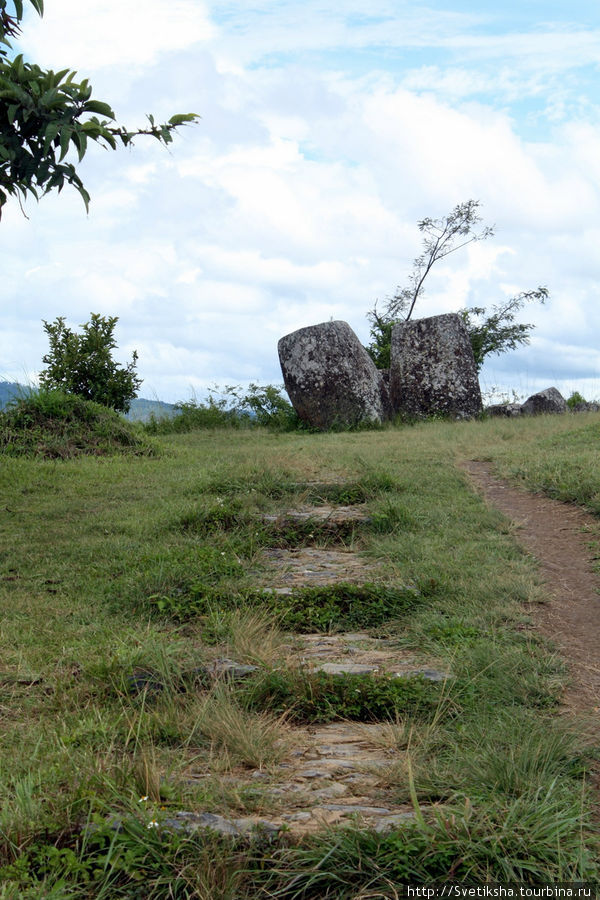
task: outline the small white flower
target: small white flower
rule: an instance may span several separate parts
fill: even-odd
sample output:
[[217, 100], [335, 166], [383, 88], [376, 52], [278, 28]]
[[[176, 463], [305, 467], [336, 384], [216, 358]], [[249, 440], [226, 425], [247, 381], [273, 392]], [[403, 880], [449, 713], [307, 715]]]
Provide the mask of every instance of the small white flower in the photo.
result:
[[147, 794], [144, 796], [140, 797], [138, 801], [140, 803], [145, 802], [149, 799]]
[[158, 821], [153, 819], [149, 823], [148, 821], [147, 828], [149, 829], [156, 828], [160, 827]]

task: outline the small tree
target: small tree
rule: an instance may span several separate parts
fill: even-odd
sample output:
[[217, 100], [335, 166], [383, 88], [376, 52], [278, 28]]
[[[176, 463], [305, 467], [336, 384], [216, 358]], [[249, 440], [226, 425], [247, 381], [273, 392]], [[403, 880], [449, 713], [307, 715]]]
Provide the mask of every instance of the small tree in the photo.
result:
[[[172, 133], [178, 126], [197, 120], [197, 114], [176, 114], [167, 123], [156, 125], [152, 116], [148, 115], [149, 127], [132, 130], [114, 124], [115, 114], [108, 103], [90, 98], [93, 91], [86, 78], [76, 83], [75, 73], [65, 69], [59, 72], [47, 71], [36, 65], [25, 62], [21, 54], [12, 60], [8, 59], [9, 39], [18, 35], [24, 11], [24, 0], [0, 0], [0, 214], [10, 195], [25, 199], [28, 193], [37, 198], [55, 189], [60, 192], [66, 183], [78, 189], [87, 209], [90, 198], [72, 162], [65, 161], [70, 148], [74, 149], [80, 162], [85, 154], [89, 139], [116, 150], [117, 144], [129, 145], [138, 135], [150, 135], [166, 145], [172, 141]], [[29, 0], [39, 15], [43, 15], [43, 0]]]
[[125, 368], [120, 366], [112, 359], [112, 351], [117, 347], [113, 334], [118, 317], [106, 317], [92, 313], [90, 322], [82, 325], [83, 334], [76, 334], [66, 326], [64, 317], [59, 317], [52, 323], [44, 321], [44, 329], [49, 337], [50, 351], [42, 358], [47, 367], [40, 375], [40, 385], [46, 389], [58, 389], [67, 393], [76, 394], [121, 412], [127, 412], [142, 382], [136, 375], [137, 352], [133, 351], [132, 360]]
[[[395, 294], [387, 302], [382, 313], [377, 308], [377, 301], [367, 315], [371, 325], [370, 333], [371, 343], [366, 348], [378, 368], [389, 368], [393, 324], [411, 319], [416, 303], [424, 292], [424, 282], [435, 263], [470, 243], [487, 239], [494, 234], [494, 227], [485, 226], [478, 230], [481, 217], [478, 213], [480, 201], [470, 200], [456, 206], [448, 216], [438, 219], [426, 218], [418, 223], [419, 230], [425, 235], [422, 254], [414, 260], [413, 269], [406, 287], [397, 289]], [[494, 306], [491, 314], [487, 317], [485, 308], [474, 307], [458, 311], [468, 331], [478, 369], [482, 364], [485, 356], [490, 353], [502, 353], [529, 342], [529, 332], [534, 325], [514, 323], [515, 315], [528, 301], [537, 300], [543, 303], [548, 298], [548, 289], [541, 286], [534, 290], [520, 293], [501, 306]]]

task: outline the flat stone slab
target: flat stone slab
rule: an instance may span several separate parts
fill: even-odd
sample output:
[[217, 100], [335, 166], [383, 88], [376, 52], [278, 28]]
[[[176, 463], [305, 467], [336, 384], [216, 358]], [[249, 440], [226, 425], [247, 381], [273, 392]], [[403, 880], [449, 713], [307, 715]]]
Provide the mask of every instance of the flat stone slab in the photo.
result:
[[242, 664], [231, 659], [227, 658], [217, 658], [205, 667], [206, 672], [213, 678], [226, 678], [235, 681], [242, 680], [251, 675], [258, 670], [257, 666], [249, 664]]
[[268, 514], [263, 516], [263, 521], [267, 524], [284, 526], [290, 524], [309, 522], [313, 521], [320, 524], [326, 523], [334, 526], [349, 523], [366, 523], [371, 519], [362, 509], [352, 506], [304, 506], [297, 509], [285, 510], [277, 514]]
[[421, 676], [429, 681], [436, 682], [442, 682], [453, 676], [449, 673], [443, 672], [437, 670], [425, 668], [418, 669], [420, 668], [408, 669], [408, 668], [401, 671], [395, 672], [396, 677], [402, 677]]
[[[228, 835], [232, 837], [239, 837], [243, 835], [250, 835], [254, 832], [261, 835], [276, 835], [280, 830], [281, 826], [271, 821], [254, 817], [231, 818], [208, 812], [185, 811], [181, 810], [157, 822], [156, 827], [169, 831], [181, 832], [189, 834], [202, 829], [207, 829], [223, 835]], [[114, 817], [109, 820], [111, 828], [116, 831], [122, 830], [124, 820]], [[94, 825], [86, 827], [88, 832], [92, 833], [98, 827]]]
[[328, 786], [312, 792], [311, 799], [325, 800], [343, 796], [347, 794], [349, 790], [349, 787], [339, 782], [334, 782]]
[[389, 815], [392, 811], [386, 807], [378, 807], [354, 804], [325, 804], [316, 809], [323, 809], [327, 811], [335, 811], [350, 815], [351, 814], [360, 814], [370, 816]]
[[273, 583], [270, 587], [276, 589], [291, 587], [306, 587], [333, 584], [341, 582], [363, 583], [368, 580], [375, 566], [351, 551], [339, 550], [322, 550], [314, 548], [303, 548], [298, 550], [270, 549], [263, 550], [263, 556], [273, 572]]
[[352, 663], [335, 663], [325, 663], [316, 667], [317, 671], [322, 671], [329, 674], [342, 676], [348, 674], [371, 674], [379, 671], [379, 666], [375, 665]]
[[309, 768], [300, 770], [296, 773], [296, 777], [307, 779], [331, 778], [331, 772], [325, 769], [321, 768]]
[[376, 832], [380, 833], [388, 831], [398, 827], [412, 824], [416, 822], [416, 816], [414, 812], [405, 812], [407, 813], [402, 813], [383, 816], [376, 822], [374, 827]]
[[347, 770], [351, 770], [355, 768], [356, 764], [354, 760], [350, 758], [322, 757], [318, 760], [320, 767], [324, 767], [327, 772], [339, 772]]

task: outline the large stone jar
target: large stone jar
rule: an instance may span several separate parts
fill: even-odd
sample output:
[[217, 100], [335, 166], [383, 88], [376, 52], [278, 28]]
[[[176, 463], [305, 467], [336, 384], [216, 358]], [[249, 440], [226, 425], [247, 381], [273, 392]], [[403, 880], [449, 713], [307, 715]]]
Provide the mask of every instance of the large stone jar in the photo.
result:
[[342, 321], [333, 321], [299, 329], [281, 338], [277, 346], [286, 390], [294, 407], [301, 419], [311, 426], [321, 429], [365, 423], [381, 423], [385, 417], [386, 389], [382, 376], [349, 325]]
[[400, 323], [393, 326], [391, 350], [390, 397], [393, 412], [417, 419], [439, 414], [457, 419], [470, 418], [478, 415], [482, 408], [480, 388], [472, 347], [464, 324], [458, 314], [446, 314], [432, 317]]

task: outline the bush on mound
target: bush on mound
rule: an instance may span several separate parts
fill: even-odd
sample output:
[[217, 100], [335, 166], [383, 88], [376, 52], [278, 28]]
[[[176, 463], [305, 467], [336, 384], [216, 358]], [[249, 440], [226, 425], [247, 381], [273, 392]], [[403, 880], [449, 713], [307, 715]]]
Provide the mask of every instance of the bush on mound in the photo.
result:
[[43, 391], [32, 392], [15, 400], [0, 415], [0, 453], [12, 456], [33, 456], [52, 459], [65, 459], [83, 455], [106, 455], [120, 453], [131, 453], [137, 455], [156, 455], [157, 450], [140, 429], [109, 408], [74, 394], [67, 394], [57, 390]]

